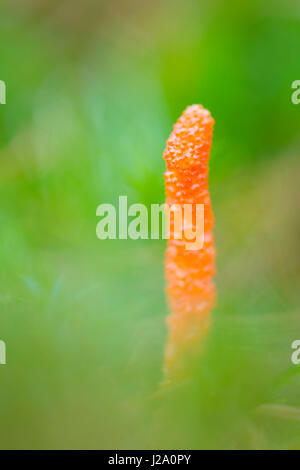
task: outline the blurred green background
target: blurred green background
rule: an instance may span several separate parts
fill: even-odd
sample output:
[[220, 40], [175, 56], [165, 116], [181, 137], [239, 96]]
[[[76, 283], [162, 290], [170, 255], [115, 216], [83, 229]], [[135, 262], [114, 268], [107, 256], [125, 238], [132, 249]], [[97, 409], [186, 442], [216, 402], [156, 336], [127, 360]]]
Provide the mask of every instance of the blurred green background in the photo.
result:
[[[300, 78], [300, 5], [296, 0], [248, 1], [213, 0], [209, 2], [192, 0], [114, 1], [80, 0], [5, 0], [0, 6], [1, 79], [7, 83], [7, 105], [0, 105], [0, 280], [0, 338], [7, 343], [7, 365], [0, 365], [0, 448], [13, 448], [200, 449], [239, 449], [300, 448], [300, 369], [291, 363], [291, 342], [300, 338], [299, 269], [300, 204], [299, 195], [300, 106], [291, 104], [291, 83]], [[130, 203], [162, 203], [164, 199], [162, 151], [173, 124], [187, 105], [200, 102], [210, 110], [216, 122], [210, 169], [210, 185], [216, 222], [218, 304], [213, 313], [213, 325], [205, 352], [184, 381], [166, 389], [160, 389], [167, 309], [164, 293], [164, 241], [101, 241], [96, 238], [96, 208], [101, 202], [116, 203], [119, 195], [127, 194]]]

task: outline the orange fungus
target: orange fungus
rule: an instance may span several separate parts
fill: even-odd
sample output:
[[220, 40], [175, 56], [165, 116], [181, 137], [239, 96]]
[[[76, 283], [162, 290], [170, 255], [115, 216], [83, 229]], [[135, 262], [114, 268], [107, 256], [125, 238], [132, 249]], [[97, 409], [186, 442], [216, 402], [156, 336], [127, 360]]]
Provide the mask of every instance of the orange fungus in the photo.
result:
[[[172, 369], [183, 351], [191, 344], [201, 342], [201, 337], [205, 336], [210, 324], [210, 312], [214, 304], [215, 294], [214, 284], [212, 280], [215, 270], [214, 260], [215, 256], [213, 233], [213, 217], [208, 187], [208, 166], [214, 121], [209, 112], [200, 105], [194, 105], [188, 107], [177, 121], [169, 138], [163, 155], [167, 168], [165, 174], [166, 202], [167, 206], [181, 208], [184, 215], [186, 204], [192, 207], [191, 230], [195, 233], [203, 232], [202, 244], [194, 249], [187, 249], [187, 239], [184, 229], [186, 223], [185, 218], [178, 233], [178, 228], [174, 229], [174, 220], [170, 219], [170, 229], [166, 257], [166, 265], [167, 297], [171, 313], [168, 318], [169, 338], [166, 350], [165, 367], [167, 372]], [[203, 216], [201, 220], [194, 216], [197, 204], [204, 209]]]

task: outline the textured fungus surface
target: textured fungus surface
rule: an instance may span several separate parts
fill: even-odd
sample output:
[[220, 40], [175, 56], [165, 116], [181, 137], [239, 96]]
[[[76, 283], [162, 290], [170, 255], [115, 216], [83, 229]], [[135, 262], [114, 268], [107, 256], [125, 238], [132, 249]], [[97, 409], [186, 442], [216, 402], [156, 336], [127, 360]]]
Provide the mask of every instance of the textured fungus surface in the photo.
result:
[[[166, 369], [175, 358], [182, 347], [204, 335], [209, 326], [209, 313], [214, 304], [215, 290], [212, 278], [215, 271], [214, 262], [213, 217], [208, 187], [208, 166], [214, 121], [209, 112], [199, 105], [193, 105], [186, 109], [176, 123], [168, 140], [163, 156], [166, 162], [167, 169], [164, 175], [167, 199], [166, 203], [170, 206], [177, 204], [183, 209], [185, 204], [192, 204], [194, 209], [196, 204], [204, 204], [204, 241], [202, 249], [186, 250], [186, 239], [183, 230], [180, 239], [174, 239], [174, 220], [170, 225], [170, 236], [166, 253], [166, 266], [167, 296], [171, 312], [168, 318], [169, 330], [169, 339], [166, 351]], [[193, 216], [192, 231], [201, 230], [197, 225], [197, 219]]]

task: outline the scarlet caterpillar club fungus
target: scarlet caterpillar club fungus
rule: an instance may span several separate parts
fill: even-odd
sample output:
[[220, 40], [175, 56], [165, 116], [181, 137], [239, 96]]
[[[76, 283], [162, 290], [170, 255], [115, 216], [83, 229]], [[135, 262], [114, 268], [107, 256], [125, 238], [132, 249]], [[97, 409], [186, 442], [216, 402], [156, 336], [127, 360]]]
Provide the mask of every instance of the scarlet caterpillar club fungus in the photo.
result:
[[184, 353], [195, 345], [201, 344], [210, 326], [210, 312], [215, 302], [215, 287], [212, 279], [215, 272], [214, 260], [215, 256], [214, 241], [212, 229], [214, 221], [208, 187], [208, 166], [214, 121], [209, 112], [200, 105], [193, 105], [186, 109], [176, 123], [169, 138], [163, 155], [167, 168], [165, 174], [166, 202], [168, 206], [176, 205], [184, 210], [186, 204], [191, 205], [193, 218], [191, 222], [193, 234], [200, 230], [198, 218], [194, 216], [198, 204], [204, 206], [204, 234], [202, 248], [187, 249], [187, 240], [183, 223], [180, 236], [178, 236], [178, 228], [174, 229], [174, 220], [170, 222], [170, 231], [166, 253], [166, 260], [165, 264], [167, 285], [166, 289], [168, 301], [171, 313], [168, 318], [169, 336], [165, 353], [165, 373], [168, 380], [177, 369]]

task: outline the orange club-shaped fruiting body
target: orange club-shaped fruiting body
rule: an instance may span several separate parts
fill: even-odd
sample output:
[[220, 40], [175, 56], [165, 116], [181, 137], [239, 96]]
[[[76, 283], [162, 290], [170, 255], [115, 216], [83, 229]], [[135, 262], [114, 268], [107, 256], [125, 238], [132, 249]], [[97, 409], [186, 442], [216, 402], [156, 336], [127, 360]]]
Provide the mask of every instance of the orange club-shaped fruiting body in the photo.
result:
[[[169, 335], [165, 356], [165, 369], [167, 376], [174, 370], [184, 351], [192, 345], [201, 343], [206, 334], [210, 324], [210, 312], [214, 305], [215, 297], [215, 289], [213, 281], [213, 276], [215, 272], [215, 254], [213, 234], [213, 217], [208, 186], [208, 162], [210, 154], [214, 121], [209, 112], [200, 105], [194, 105], [188, 107], [177, 121], [169, 138], [163, 155], [167, 168], [165, 173], [166, 203], [169, 207], [176, 205], [184, 210], [185, 204], [192, 204], [193, 210], [198, 205], [204, 206], [204, 225], [203, 242], [201, 248], [193, 249], [188, 249], [182, 225], [182, 237], [174, 237], [174, 223], [171, 223], [165, 262], [167, 288], [166, 289], [170, 312], [168, 319]], [[192, 224], [193, 232], [200, 231], [203, 227], [197, 226], [198, 220], [194, 216]]]

